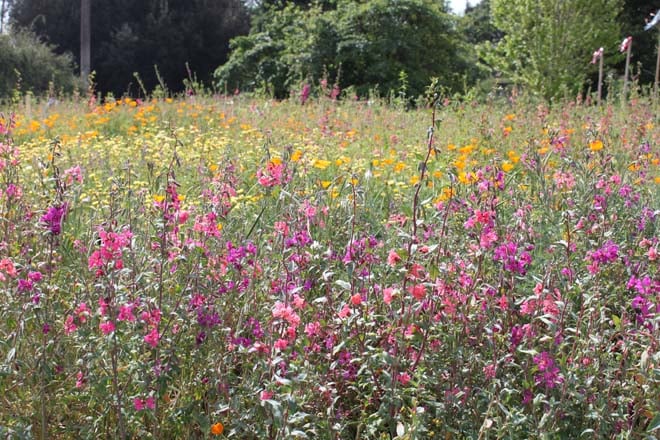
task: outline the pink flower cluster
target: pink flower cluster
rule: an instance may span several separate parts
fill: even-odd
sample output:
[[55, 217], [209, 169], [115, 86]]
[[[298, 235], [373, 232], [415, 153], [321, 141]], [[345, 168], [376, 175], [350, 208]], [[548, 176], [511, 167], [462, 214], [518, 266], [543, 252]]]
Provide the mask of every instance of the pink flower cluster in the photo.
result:
[[94, 251], [90, 256], [88, 260], [88, 266], [90, 270], [96, 270], [97, 276], [103, 275], [108, 268], [113, 268], [117, 270], [123, 269], [122, 250], [130, 246], [133, 234], [128, 230], [117, 232], [106, 231], [99, 228], [98, 233], [100, 240], [100, 248]]

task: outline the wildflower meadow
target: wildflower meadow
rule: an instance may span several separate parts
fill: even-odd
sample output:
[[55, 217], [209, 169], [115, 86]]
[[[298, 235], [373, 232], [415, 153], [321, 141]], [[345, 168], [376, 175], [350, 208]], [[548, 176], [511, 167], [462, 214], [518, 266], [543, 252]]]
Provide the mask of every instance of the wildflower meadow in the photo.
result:
[[15, 439], [189, 439], [200, 438], [275, 439], [654, 439], [660, 436], [660, 121], [657, 102], [635, 95], [627, 102], [540, 104], [515, 96], [474, 104], [433, 95], [419, 108], [307, 91], [305, 99], [271, 100], [242, 95], [98, 100], [80, 97], [61, 102], [33, 102], [3, 109], [0, 121], [0, 437]]

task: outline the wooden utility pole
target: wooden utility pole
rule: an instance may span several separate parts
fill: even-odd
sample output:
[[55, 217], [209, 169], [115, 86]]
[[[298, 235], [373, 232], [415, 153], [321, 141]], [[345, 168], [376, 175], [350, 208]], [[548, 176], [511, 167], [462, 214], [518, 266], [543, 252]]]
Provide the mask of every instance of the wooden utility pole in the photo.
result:
[[7, 5], [7, 0], [1, 0], [0, 5], [0, 34], [4, 33], [4, 27], [5, 15], [7, 11], [6, 7]]
[[659, 90], [660, 78], [660, 31], [658, 31], [657, 57], [656, 66], [655, 76], [654, 87], [654, 94], [657, 100]]
[[81, 13], [80, 36], [80, 72], [81, 78], [86, 85], [90, 74], [91, 44], [91, 0], [81, 0]]

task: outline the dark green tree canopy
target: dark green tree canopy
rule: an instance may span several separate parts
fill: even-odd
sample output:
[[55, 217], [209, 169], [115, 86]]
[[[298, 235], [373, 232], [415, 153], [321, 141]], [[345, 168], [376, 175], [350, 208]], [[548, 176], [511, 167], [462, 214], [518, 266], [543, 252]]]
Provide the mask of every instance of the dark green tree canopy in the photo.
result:
[[374, 89], [384, 95], [405, 86], [407, 95], [414, 96], [422, 93], [432, 77], [438, 77], [447, 88], [457, 90], [464, 82], [465, 76], [472, 74], [468, 60], [469, 48], [465, 45], [456, 30], [455, 18], [449, 15], [442, 4], [429, 0], [369, 0], [361, 2], [339, 0], [336, 9], [325, 9], [321, 4], [303, 8], [291, 3], [284, 7], [266, 6], [254, 21], [249, 35], [232, 40], [232, 53], [227, 63], [215, 72], [220, 85], [232, 90], [237, 87], [243, 90], [262, 88], [278, 97], [285, 97], [295, 85], [303, 81], [318, 80], [326, 76], [343, 87], [353, 86], [362, 97]]
[[[215, 67], [226, 60], [229, 48], [228, 43], [230, 39], [249, 30], [249, 15], [244, 3], [239, 0], [105, 0], [92, 2], [92, 48], [91, 67], [96, 73], [96, 81], [100, 90], [117, 94], [139, 91], [132, 72], [137, 72], [149, 91], [159, 84], [154, 66], [158, 67], [161, 78], [170, 89], [175, 91], [183, 89], [183, 80], [188, 76], [186, 62], [201, 82], [208, 80]], [[69, 52], [79, 60], [79, 44], [80, 2], [72, 0], [15, 0], [11, 12], [11, 22], [16, 26], [30, 29], [56, 47], [59, 53]]]

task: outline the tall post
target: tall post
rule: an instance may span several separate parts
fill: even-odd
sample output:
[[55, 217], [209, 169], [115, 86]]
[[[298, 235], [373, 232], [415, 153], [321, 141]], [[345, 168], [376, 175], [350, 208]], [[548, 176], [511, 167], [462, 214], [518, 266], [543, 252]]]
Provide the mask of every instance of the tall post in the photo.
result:
[[657, 99], [658, 96], [659, 89], [660, 75], [660, 30], [658, 33], [657, 58], [654, 85], [654, 94]]
[[[603, 71], [603, 55], [601, 51], [601, 54], [599, 58], [599, 71], [598, 84], [597, 99], [597, 103], [600, 107], [602, 95]], [[602, 47], [601, 50], [602, 52]]]
[[91, 44], [91, 0], [81, 0], [81, 11], [80, 34], [80, 72], [81, 78], [86, 85], [90, 74]]
[[6, 0], [1, 0], [0, 5], [0, 34], [4, 33], [4, 24], [6, 8]]
[[626, 103], [627, 97], [628, 86], [629, 78], [629, 70], [631, 55], [632, 41], [632, 37], [627, 37], [623, 42], [621, 46], [621, 51], [626, 51], [626, 59], [624, 75], [624, 80], [622, 96], [622, 102]]

